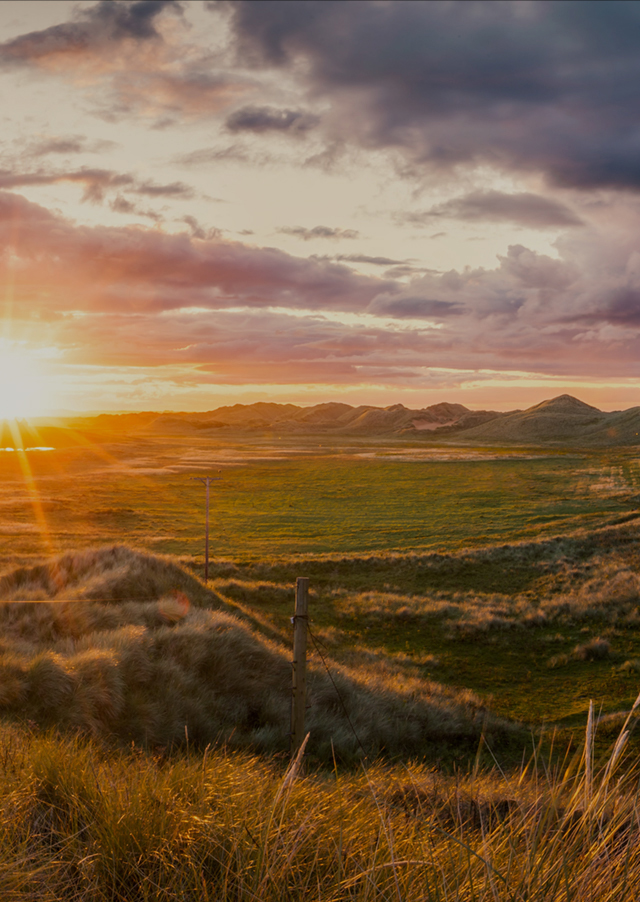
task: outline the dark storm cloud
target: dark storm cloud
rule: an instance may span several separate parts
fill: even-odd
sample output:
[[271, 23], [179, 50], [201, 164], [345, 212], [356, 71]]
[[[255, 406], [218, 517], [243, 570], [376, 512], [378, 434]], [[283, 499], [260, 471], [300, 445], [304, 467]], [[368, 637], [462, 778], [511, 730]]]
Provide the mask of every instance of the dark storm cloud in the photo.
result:
[[415, 162], [443, 167], [479, 163], [545, 173], [552, 183], [570, 187], [640, 188], [640, 4], [623, 0], [504, 2], [469, 0], [465, 2], [343, 2], [339, 0], [308, 0], [302, 4], [271, 0], [236, 0], [226, 5], [232, 22], [239, 61], [254, 68], [281, 67], [303, 79], [311, 97], [330, 101], [329, 128], [338, 135], [369, 147], [404, 148]]
[[226, 120], [226, 127], [233, 132], [247, 131], [261, 134], [272, 131], [293, 134], [304, 134], [316, 126], [319, 121], [319, 117], [299, 110], [279, 109], [266, 106], [245, 106], [232, 113]]
[[323, 226], [317, 226], [310, 229], [299, 226], [294, 227], [284, 227], [277, 229], [280, 233], [289, 235], [307, 241], [317, 239], [355, 239], [359, 237], [359, 232], [355, 230]]
[[175, 0], [137, 0], [133, 2], [126, 0], [101, 0], [94, 5], [80, 9], [72, 21], [22, 35], [0, 46], [0, 60], [6, 63], [34, 62], [46, 57], [83, 54], [127, 40], [139, 41], [161, 40], [153, 20], [167, 8], [179, 10], [181, 5]]
[[633, 286], [624, 286], [602, 294], [594, 299], [592, 305], [586, 304], [583, 312], [575, 316], [576, 320], [591, 324], [604, 322], [618, 326], [632, 327], [636, 328], [640, 327], [640, 288]]
[[640, 326], [640, 291], [638, 288], [632, 289], [626, 288], [615, 293], [602, 318], [606, 319], [608, 322], [619, 323], [626, 325]]
[[397, 220], [416, 225], [432, 225], [435, 218], [441, 217], [465, 221], [506, 222], [537, 229], [578, 226], [583, 225], [582, 220], [562, 203], [534, 194], [526, 192], [510, 194], [493, 190], [489, 191], [477, 191], [455, 198], [433, 207], [423, 213], [415, 213], [401, 214]]

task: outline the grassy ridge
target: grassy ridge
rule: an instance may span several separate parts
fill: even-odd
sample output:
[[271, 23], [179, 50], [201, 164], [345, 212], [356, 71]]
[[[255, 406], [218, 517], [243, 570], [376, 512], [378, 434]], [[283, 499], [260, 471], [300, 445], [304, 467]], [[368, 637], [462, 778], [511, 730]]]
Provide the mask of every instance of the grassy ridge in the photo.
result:
[[[171, 561], [117, 547], [66, 555], [38, 566], [13, 570], [0, 581], [0, 714], [29, 719], [42, 726], [52, 725], [167, 749], [184, 743], [187, 736], [199, 746], [222, 741], [231, 747], [248, 747], [268, 752], [287, 751], [291, 697], [290, 638], [230, 598], [209, 589]], [[422, 755], [426, 747], [454, 746], [471, 751], [483, 729], [500, 741], [508, 740], [513, 730], [489, 713], [479, 699], [465, 689], [452, 690], [433, 680], [425, 680], [388, 660], [360, 662], [355, 666], [332, 660], [330, 677], [322, 661], [311, 659], [308, 677], [308, 728], [312, 734], [309, 750], [318, 760], [351, 759], [360, 755]]]
[[[308, 575], [315, 593], [311, 601], [313, 625], [336, 659], [353, 665], [373, 658], [391, 662], [420, 677], [477, 693], [495, 714], [530, 724], [555, 723], [571, 728], [584, 725], [590, 697], [598, 700], [607, 715], [630, 706], [637, 692], [640, 654], [639, 610], [640, 531], [635, 520], [620, 525], [535, 541], [467, 550], [450, 554], [428, 553], [304, 556], [236, 565], [231, 573], [227, 563], [216, 571], [218, 593], [260, 614], [275, 629], [286, 630], [292, 600], [286, 589], [298, 573]], [[606, 644], [600, 657], [578, 651], [599, 640]]]
[[[150, 555], [121, 546], [70, 553], [33, 565], [8, 568], [0, 577], [0, 862], [2, 899], [89, 902], [163, 900], [370, 902], [376, 900], [513, 902], [517, 900], [618, 902], [633, 897], [640, 882], [638, 774], [629, 746], [636, 717], [623, 714], [636, 697], [640, 656], [640, 525], [633, 519], [618, 525], [549, 538], [444, 553], [329, 554], [214, 562], [208, 588], [194, 572], [193, 562]], [[289, 701], [290, 623], [294, 578], [303, 573], [311, 578], [311, 629], [323, 657], [311, 646], [307, 765], [285, 769]], [[535, 722], [538, 718], [563, 722], [565, 729], [536, 736], [504, 722], [503, 716]], [[369, 756], [358, 767], [342, 767], [362, 757], [351, 724]], [[601, 718], [589, 705], [589, 697], [603, 701]], [[523, 746], [534, 755], [520, 767]], [[329, 663], [336, 685], [327, 677], [322, 658]]]
[[[0, 581], [0, 620], [1, 711], [43, 724], [56, 723], [165, 747], [184, 742], [185, 724], [194, 742], [202, 744], [220, 739], [269, 752], [286, 750], [289, 716], [291, 617], [295, 576], [303, 574], [311, 578], [310, 706], [311, 754], [327, 762], [333, 748], [341, 760], [365, 754], [413, 755], [462, 764], [472, 754], [484, 723], [496, 743], [512, 745], [517, 733], [506, 728], [504, 720], [535, 726], [552, 722], [568, 730], [583, 726], [590, 697], [598, 700], [602, 714], [613, 716], [633, 703], [640, 666], [640, 529], [635, 520], [612, 527], [549, 539], [442, 554], [434, 553], [299, 556], [253, 562], [213, 561], [210, 588], [173, 559], [160, 558], [121, 547], [68, 554], [38, 566], [12, 569]], [[24, 604], [34, 598], [53, 599], [52, 604]]]

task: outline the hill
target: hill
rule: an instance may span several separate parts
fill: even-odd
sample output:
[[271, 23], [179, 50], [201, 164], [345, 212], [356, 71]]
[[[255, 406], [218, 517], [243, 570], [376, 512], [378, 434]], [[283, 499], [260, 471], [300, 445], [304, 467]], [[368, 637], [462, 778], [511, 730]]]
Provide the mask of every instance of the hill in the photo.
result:
[[[206, 587], [174, 561], [118, 546], [63, 555], [37, 566], [9, 571], [0, 578], [0, 715], [139, 744], [165, 748], [182, 744], [185, 739], [203, 747], [215, 742], [267, 752], [287, 751], [291, 693], [290, 641], [245, 606]], [[308, 727], [312, 735], [308, 751], [325, 760], [357, 757], [365, 747], [368, 754], [423, 754], [429, 741], [476, 744], [482, 731], [504, 736], [512, 732], [506, 723], [490, 714], [476, 695], [424, 679], [401, 677], [389, 664], [351, 667], [331, 661], [331, 677], [325, 666], [325, 659], [308, 663]], [[261, 586], [262, 599], [269, 587]]]
[[250, 405], [234, 405], [199, 414], [162, 414], [144, 425], [145, 431], [158, 434], [212, 434], [217, 436], [234, 433], [273, 433], [292, 436], [306, 434], [395, 437], [425, 436], [440, 430], [454, 431], [465, 430], [505, 415], [494, 411], [472, 411], [460, 404], [439, 403], [422, 409], [410, 409], [399, 403], [385, 408], [366, 406], [353, 407], [347, 404], [330, 402], [303, 408], [291, 404], [259, 403]]
[[227, 406], [200, 413], [176, 412], [103, 415], [59, 421], [57, 425], [41, 424], [37, 428], [24, 421], [16, 425], [0, 424], [0, 447], [13, 447], [18, 440], [26, 446], [52, 445], [58, 448], [78, 444], [78, 432], [99, 441], [109, 437], [195, 436], [217, 438], [251, 436], [273, 437], [322, 436], [401, 439], [489, 444], [572, 444], [584, 447], [633, 446], [640, 442], [640, 406], [623, 411], [604, 412], [568, 394], [564, 394], [526, 409], [507, 412], [471, 410], [463, 405], [445, 402], [415, 409], [397, 403], [384, 408], [367, 405], [354, 407], [345, 403], [329, 402], [308, 407], [268, 402]]
[[638, 444], [640, 440], [640, 406], [624, 411], [604, 412], [568, 394], [564, 394], [528, 408], [505, 413], [485, 410], [473, 411], [462, 405], [443, 402], [420, 409], [410, 409], [399, 403], [383, 408], [371, 406], [352, 407], [341, 403], [326, 403], [303, 409], [291, 404], [258, 404], [223, 407], [204, 414], [163, 414], [146, 423], [144, 430], [153, 434], [193, 434], [222, 436], [226, 434], [268, 434], [280, 436], [313, 435], [393, 438], [501, 444], [572, 444], [588, 447], [625, 446]]
[[604, 412], [567, 394], [545, 401], [525, 410], [507, 414], [494, 421], [485, 423], [459, 432], [456, 437], [467, 441], [494, 442], [514, 444], [526, 443], [531, 444], [579, 444], [583, 446], [635, 445], [640, 443], [640, 406], [624, 411]]

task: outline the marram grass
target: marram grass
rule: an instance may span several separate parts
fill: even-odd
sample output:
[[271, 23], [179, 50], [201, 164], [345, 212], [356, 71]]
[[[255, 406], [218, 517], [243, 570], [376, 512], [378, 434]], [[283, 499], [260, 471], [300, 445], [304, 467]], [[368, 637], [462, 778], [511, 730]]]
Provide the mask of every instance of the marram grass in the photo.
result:
[[290, 765], [219, 747], [198, 754], [188, 747], [177, 757], [156, 756], [134, 749], [113, 751], [91, 739], [40, 733], [9, 725], [0, 727], [0, 892], [2, 899], [83, 902], [157, 900], [259, 902], [290, 900], [417, 902], [532, 902], [616, 902], [636, 898], [640, 884], [640, 811], [637, 769], [624, 758], [627, 723], [606, 761], [594, 764], [595, 718], [591, 714], [583, 750], [554, 769], [546, 768], [535, 756], [515, 774], [478, 771], [449, 778], [421, 765], [376, 765], [354, 772], [306, 772], [300, 758]]
[[[69, 554], [40, 566], [15, 570], [0, 580], [0, 595], [10, 602], [0, 607], [0, 829], [0, 898], [4, 900], [201, 900], [263, 902], [274, 900], [488, 902], [614, 902], [637, 898], [640, 890], [640, 808], [637, 791], [639, 773], [627, 748], [631, 716], [603, 761], [592, 706], [583, 747], [573, 757], [538, 751], [518, 770], [488, 772], [482, 766], [510, 731], [473, 694], [431, 682], [381, 656], [329, 662], [350, 718], [370, 755], [346, 772], [340, 761], [356, 761], [359, 750], [329, 678], [317, 662], [310, 667], [309, 739], [305, 760], [285, 765], [289, 694], [289, 653], [277, 626], [244, 600], [253, 586], [227, 573], [213, 592], [172, 561], [116, 548]], [[508, 618], [531, 634], [541, 625], [524, 598], [509, 606], [495, 595], [467, 599], [412, 595], [386, 590], [332, 595], [338, 610], [391, 623], [413, 617], [455, 622]], [[635, 574], [613, 564], [572, 592], [550, 593], [535, 606], [555, 623], [622, 622], [630, 630], [640, 587]], [[475, 768], [449, 775], [421, 763], [385, 764], [378, 753], [423, 757], [441, 741], [478, 750]], [[277, 602], [287, 586], [263, 580], [256, 589], [264, 604]], [[330, 764], [335, 751], [336, 767], [312, 770], [319, 758]], [[496, 622], [487, 630], [474, 628], [474, 636], [505, 629]], [[599, 732], [610, 736], [609, 718]], [[39, 597], [50, 604], [24, 604]]]
[[[169, 560], [117, 547], [65, 555], [40, 566], [15, 570], [2, 577], [0, 584], [0, 691], [0, 715], [128, 743], [171, 749], [185, 743], [185, 729], [192, 743], [201, 747], [217, 742], [270, 754], [288, 751], [291, 702], [291, 649], [275, 630], [262, 632], [242, 614], [242, 606], [234, 605]], [[352, 667], [331, 660], [331, 678], [320, 660], [309, 662], [307, 723], [311, 732], [310, 753], [326, 762], [378, 755], [422, 755], [428, 743], [460, 747], [471, 753], [483, 731], [502, 744], [510, 742], [518, 729], [491, 714], [478, 696], [392, 668], [385, 661]]]

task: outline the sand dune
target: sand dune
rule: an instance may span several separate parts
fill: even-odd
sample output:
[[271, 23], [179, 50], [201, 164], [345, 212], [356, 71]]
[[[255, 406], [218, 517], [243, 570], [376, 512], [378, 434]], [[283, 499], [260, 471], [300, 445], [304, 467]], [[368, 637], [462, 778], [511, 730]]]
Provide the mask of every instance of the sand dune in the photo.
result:
[[427, 442], [551, 445], [566, 444], [587, 447], [627, 446], [639, 444], [640, 436], [640, 406], [623, 411], [604, 412], [568, 394], [564, 394], [526, 409], [507, 412], [471, 410], [460, 404], [443, 402], [415, 410], [398, 403], [384, 408], [364, 405], [355, 407], [339, 402], [330, 402], [307, 407], [285, 404], [262, 402], [247, 405], [237, 404], [199, 413], [177, 412], [104, 415], [40, 424], [35, 428], [25, 421], [12, 426], [0, 423], [0, 447], [15, 445], [17, 434], [24, 445], [52, 445], [59, 448], [77, 444], [77, 430], [88, 436], [94, 432], [97, 441], [104, 440], [105, 434], [123, 436], [194, 436], [218, 438], [247, 435], [276, 437], [317, 436], [418, 439]]

